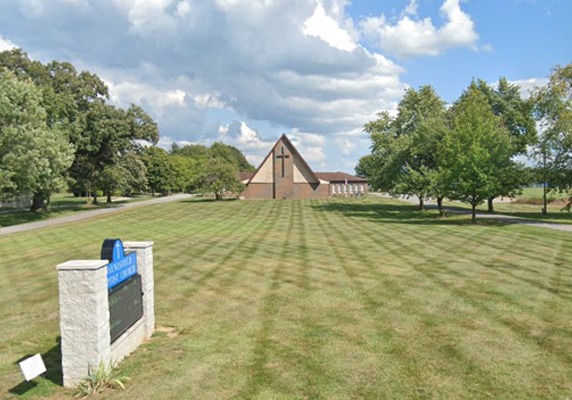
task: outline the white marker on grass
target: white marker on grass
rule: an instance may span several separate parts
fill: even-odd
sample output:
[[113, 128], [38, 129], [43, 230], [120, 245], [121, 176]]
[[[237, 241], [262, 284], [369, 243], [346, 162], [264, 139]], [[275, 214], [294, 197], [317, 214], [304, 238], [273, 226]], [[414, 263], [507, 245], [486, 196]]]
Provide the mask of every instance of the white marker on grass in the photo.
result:
[[46, 372], [46, 368], [43, 360], [40, 354], [35, 355], [19, 362], [19, 366], [24, 377], [26, 381], [29, 381], [40, 375], [45, 372]]

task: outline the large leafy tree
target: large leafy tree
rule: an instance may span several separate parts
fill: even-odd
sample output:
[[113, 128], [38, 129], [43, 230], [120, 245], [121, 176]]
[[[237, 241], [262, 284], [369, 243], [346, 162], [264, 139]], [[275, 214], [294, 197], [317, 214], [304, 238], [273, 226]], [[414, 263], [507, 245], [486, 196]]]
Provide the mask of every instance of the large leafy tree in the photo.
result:
[[549, 82], [545, 85], [536, 89], [533, 95], [535, 102], [535, 113], [541, 127], [542, 135], [536, 150], [536, 154], [543, 181], [548, 182], [551, 189], [570, 193], [572, 186], [572, 63], [565, 66], [555, 66], [549, 78]]
[[424, 209], [424, 200], [428, 195], [433, 194], [433, 189], [438, 161], [437, 146], [446, 129], [444, 103], [439, 97], [431, 86], [424, 86], [417, 90], [410, 88], [406, 92], [397, 109], [397, 114], [393, 116], [386, 112], [379, 113], [377, 120], [368, 123], [364, 126], [364, 130], [369, 133], [373, 143], [371, 157], [361, 160], [361, 167], [373, 180], [374, 186], [389, 192], [416, 195], [419, 199], [419, 208]]
[[[91, 103], [85, 117], [85, 127], [76, 138], [74, 142], [77, 150], [76, 157], [70, 171], [70, 175], [74, 179], [76, 190], [81, 192], [85, 191], [91, 193], [94, 197], [94, 202], [97, 202], [97, 190], [102, 188], [102, 177], [113, 177], [117, 178], [119, 173], [127, 173], [126, 168], [113, 168], [121, 165], [121, 160], [133, 152], [139, 152], [143, 146], [143, 142], [157, 143], [158, 139], [158, 129], [156, 124], [140, 107], [132, 105], [127, 111], [99, 101]], [[124, 175], [123, 180], [128, 181], [129, 177]]]
[[29, 59], [26, 53], [19, 49], [0, 52], [0, 66], [11, 71], [19, 78], [33, 82], [42, 92], [41, 103], [46, 113], [45, 121], [49, 127], [62, 131], [76, 149], [75, 158], [70, 170], [71, 186], [74, 192], [83, 193], [90, 192], [96, 194], [99, 189], [106, 193], [109, 202], [113, 191], [138, 191], [144, 183], [144, 168], [136, 153], [142, 139], [156, 143], [158, 136], [157, 124], [139, 107], [132, 105], [128, 110], [118, 109], [104, 102], [108, 97], [108, 90], [105, 84], [97, 75], [84, 71], [78, 72], [70, 62], [53, 61], [45, 65]]
[[128, 151], [114, 163], [106, 165], [99, 171], [95, 174], [94, 179], [98, 187], [102, 190], [106, 197], [106, 202], [111, 204], [113, 193], [119, 193], [128, 195], [135, 192], [140, 193], [145, 192], [147, 185], [147, 178], [145, 165], [139, 156], [135, 151]]
[[191, 192], [194, 188], [194, 178], [198, 173], [201, 167], [201, 163], [191, 158], [178, 155], [170, 155], [169, 158], [171, 167], [173, 170], [175, 175], [173, 189], [179, 192]]
[[440, 145], [440, 172], [448, 197], [469, 203], [472, 210], [472, 222], [476, 222], [476, 207], [494, 194], [499, 192], [502, 183], [499, 178], [498, 170], [507, 171], [517, 169], [517, 164], [510, 159], [514, 152], [514, 145], [510, 137], [510, 133], [499, 116], [495, 115], [485, 94], [471, 85], [451, 110], [450, 130], [447, 131]]
[[[484, 80], [478, 80], [471, 83], [471, 89], [481, 91], [486, 97], [494, 114], [499, 117], [509, 132], [513, 146], [513, 157], [526, 154], [529, 146], [536, 142], [536, 129], [533, 114], [533, 101], [522, 99], [519, 86], [511, 83], [505, 78], [501, 77], [495, 86], [488, 85]], [[499, 164], [497, 167], [499, 183], [498, 190], [487, 199], [489, 213], [494, 211], [493, 198], [500, 196], [512, 196], [518, 193], [521, 187], [528, 182], [523, 179], [526, 174], [515, 171], [512, 167], [508, 170], [503, 170]]]
[[49, 126], [56, 126], [63, 130], [72, 138], [82, 130], [83, 116], [88, 110], [90, 103], [108, 98], [108, 89], [104, 82], [96, 75], [86, 71], [78, 72], [72, 64], [68, 62], [53, 61], [45, 65], [37, 61], [30, 60], [27, 54], [20, 49], [8, 50], [0, 53], [0, 66], [13, 72], [17, 77], [30, 80], [42, 90], [42, 104], [47, 114], [47, 122]]
[[246, 159], [243, 153], [239, 150], [233, 146], [229, 145], [220, 142], [216, 142], [209, 148], [211, 157], [218, 159], [222, 159], [231, 164], [235, 166], [239, 171], [244, 172], [250, 172], [255, 170], [255, 167], [250, 164]]
[[239, 171], [236, 166], [223, 160], [214, 158], [204, 165], [201, 172], [199, 172], [195, 178], [195, 185], [198, 190], [202, 190], [206, 193], [213, 193], [216, 200], [222, 200], [225, 192], [240, 193], [244, 190], [244, 185], [239, 181], [238, 176]]
[[224, 160], [226, 162], [235, 166], [240, 172], [254, 171], [255, 167], [250, 164], [246, 159], [243, 153], [238, 149], [236, 147], [219, 142], [215, 142], [209, 147], [199, 144], [194, 144], [182, 146], [174, 144], [171, 150], [171, 154], [190, 158], [202, 164], [212, 159]]
[[142, 158], [147, 170], [147, 181], [153, 197], [157, 192], [162, 193], [170, 193], [172, 189], [176, 186], [176, 172], [171, 160], [171, 156], [164, 149], [154, 146], [144, 149]]
[[48, 126], [46, 110], [42, 106], [43, 99], [41, 90], [31, 82], [17, 78], [14, 73], [5, 70], [0, 72], [0, 191], [4, 196], [33, 195], [32, 211], [47, 208], [51, 194], [64, 187], [65, 181], [64, 173], [73, 160], [73, 149], [60, 129]]

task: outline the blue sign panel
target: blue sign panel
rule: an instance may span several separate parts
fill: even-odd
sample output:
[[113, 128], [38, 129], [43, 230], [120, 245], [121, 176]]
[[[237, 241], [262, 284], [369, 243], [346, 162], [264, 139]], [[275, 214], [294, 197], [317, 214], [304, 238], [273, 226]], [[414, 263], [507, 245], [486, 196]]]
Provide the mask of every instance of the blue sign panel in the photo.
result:
[[106, 239], [103, 244], [101, 254], [103, 259], [107, 259], [110, 261], [107, 267], [108, 290], [112, 288], [120, 283], [137, 274], [137, 260], [136, 251], [125, 255], [123, 245], [120, 239]]

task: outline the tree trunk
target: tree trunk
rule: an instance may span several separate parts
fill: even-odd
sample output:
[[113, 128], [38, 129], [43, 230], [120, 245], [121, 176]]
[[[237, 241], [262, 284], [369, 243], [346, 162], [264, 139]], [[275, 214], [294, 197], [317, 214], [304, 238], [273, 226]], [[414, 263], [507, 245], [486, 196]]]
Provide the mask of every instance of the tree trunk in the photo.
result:
[[96, 205], [98, 204], [97, 193], [97, 191], [94, 191], [93, 194], [93, 204]]
[[472, 208], [472, 224], [476, 224], [476, 204], [474, 203], [471, 204]]
[[32, 201], [31, 209], [29, 209], [33, 212], [35, 212], [41, 210], [45, 211], [47, 208], [46, 204], [44, 203], [45, 197], [42, 193], [34, 193]]
[[443, 218], [446, 216], [445, 213], [445, 211], [443, 207], [443, 197], [437, 197], [437, 203], [440, 217]]
[[488, 213], [494, 213], [494, 207], [493, 202], [494, 198], [493, 197], [489, 197], [487, 200], [488, 208]]
[[109, 191], [106, 192], [107, 198], [106, 202], [109, 204], [112, 203], [111, 195], [111, 191], [107, 190]]
[[420, 211], [424, 211], [425, 209], [424, 200], [423, 196], [418, 196], [419, 200], [419, 209]]

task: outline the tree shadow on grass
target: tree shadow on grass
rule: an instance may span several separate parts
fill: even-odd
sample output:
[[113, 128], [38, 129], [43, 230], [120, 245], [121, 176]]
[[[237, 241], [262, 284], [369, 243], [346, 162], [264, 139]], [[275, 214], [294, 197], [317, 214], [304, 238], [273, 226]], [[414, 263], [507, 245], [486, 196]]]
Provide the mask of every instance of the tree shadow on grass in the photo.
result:
[[[461, 209], [448, 210], [447, 217], [443, 218], [439, 216], [437, 209], [433, 207], [429, 207], [424, 211], [419, 210], [417, 205], [409, 204], [360, 203], [356, 202], [329, 202], [312, 206], [316, 211], [337, 212], [341, 213], [349, 217], [361, 218], [376, 222], [395, 223], [417, 225], [441, 225], [468, 226], [473, 225], [470, 216], [467, 216], [467, 210]], [[483, 226], [504, 226], [515, 223], [514, 221], [503, 221], [481, 218], [477, 218], [476, 225]]]
[[550, 212], [544, 216], [541, 212], [508, 212], [498, 211], [497, 214], [505, 214], [526, 219], [541, 220], [545, 222], [553, 222], [557, 223], [562, 222], [568, 223], [572, 222], [572, 214], [564, 211], [560, 212]]
[[[46, 372], [42, 374], [42, 378], [58, 386], [63, 386], [63, 378], [61, 352], [61, 337], [56, 337], [56, 345], [41, 355], [42, 358], [46, 367]], [[20, 396], [25, 394], [38, 386], [38, 382], [34, 380], [29, 381], [25, 381], [17, 385], [9, 390], [10, 393]], [[16, 364], [34, 355], [35, 354], [29, 354], [17, 361]]]
[[221, 203], [234, 202], [239, 200], [236, 198], [226, 198], [220, 199], [218, 200], [213, 197], [194, 197], [190, 199], [181, 200], [178, 202], [183, 203]]
[[62, 216], [66, 213], [74, 213], [109, 208], [115, 208], [120, 207], [122, 203], [118, 202], [109, 204], [105, 203], [100, 203], [96, 205], [78, 204], [73, 204], [61, 206], [53, 206], [47, 211], [39, 211], [33, 212], [27, 209], [9, 209], [0, 211], [0, 227], [7, 227], [32, 222], [36, 222], [51, 219], [57, 217]]

